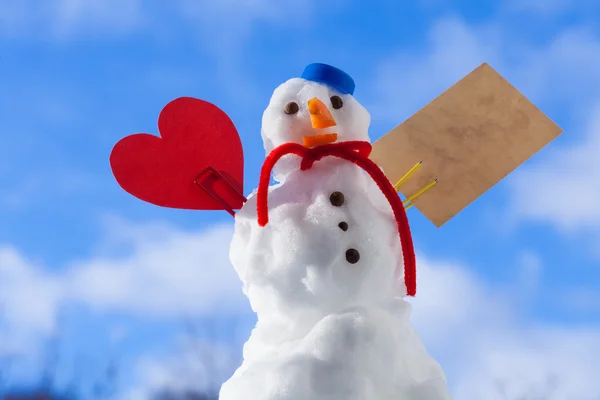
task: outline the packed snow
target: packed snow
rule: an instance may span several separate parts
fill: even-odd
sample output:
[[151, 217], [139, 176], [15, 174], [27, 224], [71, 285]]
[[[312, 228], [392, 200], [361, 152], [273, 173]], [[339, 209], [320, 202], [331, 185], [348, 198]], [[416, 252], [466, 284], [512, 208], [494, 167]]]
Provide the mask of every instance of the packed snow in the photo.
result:
[[[257, 324], [244, 348], [243, 364], [221, 388], [220, 400], [449, 400], [445, 377], [438, 363], [430, 357], [410, 323], [410, 304], [404, 300], [403, 263], [397, 227], [389, 204], [377, 186], [363, 170], [351, 163], [330, 157], [317, 162], [308, 171], [300, 171], [295, 156], [287, 156], [275, 171], [279, 183], [269, 189], [269, 223], [261, 228], [257, 222], [256, 191], [250, 195], [246, 204], [236, 215], [230, 258], [243, 284], [243, 289], [258, 317]], [[308, 100], [316, 97], [326, 104], [333, 95], [342, 97], [344, 107], [331, 111], [337, 123], [327, 131], [338, 133], [338, 140], [368, 140], [369, 113], [350, 95], [343, 95], [326, 86], [298, 79], [291, 79], [276, 90], [264, 115], [262, 135], [267, 153], [277, 146], [290, 141], [299, 143], [312, 128], [306, 106]], [[293, 115], [284, 114], [283, 108], [290, 102], [296, 102], [300, 109]]]

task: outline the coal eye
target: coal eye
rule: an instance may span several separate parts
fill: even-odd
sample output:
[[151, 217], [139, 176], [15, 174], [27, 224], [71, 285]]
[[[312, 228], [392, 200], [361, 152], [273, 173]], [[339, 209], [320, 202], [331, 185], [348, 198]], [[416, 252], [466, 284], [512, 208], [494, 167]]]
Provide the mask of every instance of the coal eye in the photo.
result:
[[343, 107], [343, 100], [338, 96], [332, 96], [330, 99], [332, 107], [335, 109], [339, 109]]
[[294, 102], [290, 102], [285, 106], [284, 111], [287, 114], [294, 114], [298, 112], [299, 111], [299, 107], [297, 103]]

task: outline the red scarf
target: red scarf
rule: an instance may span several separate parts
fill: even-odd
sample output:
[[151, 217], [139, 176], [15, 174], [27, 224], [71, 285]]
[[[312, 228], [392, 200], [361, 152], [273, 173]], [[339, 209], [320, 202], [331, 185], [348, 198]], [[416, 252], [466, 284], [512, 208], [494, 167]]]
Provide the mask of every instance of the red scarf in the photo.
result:
[[393, 186], [378, 166], [368, 158], [372, 148], [370, 143], [363, 141], [349, 141], [322, 145], [312, 148], [308, 148], [296, 143], [286, 143], [274, 149], [267, 157], [262, 167], [257, 194], [257, 208], [258, 224], [263, 228], [268, 222], [268, 189], [273, 168], [282, 157], [289, 154], [294, 154], [302, 158], [300, 167], [302, 171], [310, 169], [315, 162], [327, 156], [334, 156], [352, 162], [367, 172], [375, 182], [390, 204], [396, 221], [404, 260], [404, 277], [408, 296], [414, 296], [416, 292], [416, 263], [413, 242], [407, 216], [401, 200]]

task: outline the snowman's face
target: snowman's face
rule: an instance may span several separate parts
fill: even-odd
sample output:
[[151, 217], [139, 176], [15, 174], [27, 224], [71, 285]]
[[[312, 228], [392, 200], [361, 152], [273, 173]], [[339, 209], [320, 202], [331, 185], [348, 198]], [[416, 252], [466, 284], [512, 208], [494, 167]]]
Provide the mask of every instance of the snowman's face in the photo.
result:
[[273, 189], [269, 195], [269, 222], [264, 228], [256, 224], [256, 205], [254, 195], [236, 216], [236, 231], [230, 253], [233, 264], [245, 285], [246, 292], [254, 309], [260, 318], [271, 315], [286, 315], [301, 319], [305, 316], [328, 314], [355, 305], [380, 304], [406, 292], [402, 283], [402, 257], [397, 228], [389, 205], [375, 184], [357, 167], [350, 163], [341, 163], [334, 158], [317, 163], [311, 170], [293, 172], [282, 185]]
[[294, 78], [279, 86], [274, 92], [268, 106], [263, 115], [261, 132], [267, 154], [280, 145], [290, 142], [301, 144], [310, 147], [327, 143], [358, 140], [369, 141], [368, 130], [370, 123], [370, 116], [366, 109], [351, 95], [343, 94], [328, 86], [299, 78]]

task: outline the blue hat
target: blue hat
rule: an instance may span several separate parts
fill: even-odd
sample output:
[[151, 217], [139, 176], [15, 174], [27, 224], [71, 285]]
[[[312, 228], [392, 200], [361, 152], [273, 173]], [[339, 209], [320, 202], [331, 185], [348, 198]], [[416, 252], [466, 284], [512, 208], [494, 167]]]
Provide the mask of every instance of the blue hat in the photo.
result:
[[354, 80], [348, 74], [341, 70], [330, 65], [319, 63], [308, 64], [300, 78], [329, 85], [344, 94], [348, 94], [353, 95], [355, 88]]

